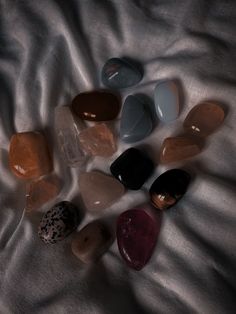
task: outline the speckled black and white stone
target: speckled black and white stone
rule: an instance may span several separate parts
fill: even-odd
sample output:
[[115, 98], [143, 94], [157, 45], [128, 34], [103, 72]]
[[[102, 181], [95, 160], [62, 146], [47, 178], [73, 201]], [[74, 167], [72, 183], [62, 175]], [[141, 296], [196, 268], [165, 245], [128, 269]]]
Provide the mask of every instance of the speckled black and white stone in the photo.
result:
[[40, 238], [43, 242], [53, 244], [64, 239], [66, 237], [77, 228], [80, 218], [78, 209], [75, 205], [68, 201], [63, 201], [58, 203], [45, 213], [40, 222], [38, 230], [38, 234]]

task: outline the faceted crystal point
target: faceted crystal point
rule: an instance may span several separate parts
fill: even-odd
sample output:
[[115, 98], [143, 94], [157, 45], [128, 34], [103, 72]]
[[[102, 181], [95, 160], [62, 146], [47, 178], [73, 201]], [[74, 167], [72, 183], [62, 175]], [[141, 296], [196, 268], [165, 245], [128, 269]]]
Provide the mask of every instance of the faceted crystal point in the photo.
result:
[[165, 139], [162, 145], [160, 159], [161, 163], [167, 163], [179, 161], [192, 157], [200, 153], [201, 151], [201, 146], [198, 140], [194, 138], [184, 137], [171, 137]]
[[105, 209], [110, 206], [124, 194], [124, 188], [117, 180], [112, 177], [97, 171], [92, 171], [90, 172], [81, 173], [79, 179], [79, 185], [81, 196], [86, 207], [89, 211], [93, 212], [97, 212], [101, 210]]
[[117, 149], [115, 136], [111, 130], [105, 123], [100, 123], [102, 124], [97, 124], [94, 126], [86, 129], [79, 134], [79, 138], [81, 145], [81, 146], [86, 153], [93, 156], [109, 157], [113, 155], [116, 151]]
[[214, 132], [221, 124], [223, 122], [224, 118], [225, 115], [223, 110], [219, 105], [212, 102], [205, 102], [199, 104], [192, 108], [192, 110], [190, 111], [185, 119], [184, 124], [184, 128], [188, 133], [196, 135], [203, 137], [207, 136]]
[[144, 153], [139, 150], [135, 148], [129, 148], [118, 157], [110, 166], [110, 170], [113, 176], [117, 179], [127, 188], [132, 190], [136, 190], [140, 189], [145, 182], [152, 173], [154, 169], [154, 164]]
[[74, 117], [69, 107], [70, 106], [62, 106], [60, 107], [56, 107], [55, 112], [55, 130], [60, 148], [64, 159], [68, 165], [68, 166], [73, 167], [80, 167], [84, 165], [87, 159], [86, 153], [82, 150], [79, 139], [79, 134], [85, 127], [84, 122]]
[[176, 85], [173, 81], [167, 81], [159, 83], [155, 88], [154, 95], [154, 96], [156, 112], [160, 120], [164, 122], [168, 122], [174, 120], [178, 117], [179, 113], [179, 94], [178, 89]]
[[116, 118], [119, 112], [120, 108], [120, 101], [118, 97], [114, 94], [110, 92], [104, 91], [93, 91], [91, 92], [85, 92], [77, 95], [72, 102], [72, 109], [75, 114], [79, 117], [84, 120], [97, 121], [105, 121], [112, 120]]
[[72, 241], [72, 251], [76, 257], [84, 263], [89, 263], [94, 262], [104, 254], [109, 248], [113, 241], [113, 237], [111, 232], [106, 225], [99, 221], [93, 221], [85, 226], [83, 229], [78, 232]]
[[136, 270], [141, 270], [147, 263], [151, 257], [155, 247], [157, 239], [160, 229], [160, 221], [158, 221], [145, 210], [141, 209], [131, 209], [126, 211], [120, 215], [117, 221], [117, 241], [119, 250], [121, 255], [129, 267], [130, 267]]
[[167, 209], [176, 204], [179, 199], [184, 195], [190, 182], [190, 175], [186, 171], [179, 169], [172, 169], [165, 172], [156, 179], [153, 183], [149, 191], [152, 204], [157, 208], [161, 210]]
[[77, 207], [69, 201], [63, 201], [58, 203], [48, 211], [45, 214], [41, 220], [38, 230], [38, 234], [40, 238], [43, 242], [52, 244], [62, 240], [65, 238], [76, 229], [80, 221], [79, 213]]
[[112, 58], [107, 61], [103, 67], [102, 72], [102, 81], [104, 85], [110, 88], [115, 88], [119, 89], [129, 87], [137, 84], [141, 81], [142, 77], [142, 73], [136, 68], [128, 62], [122, 59], [116, 58]]
[[153, 127], [152, 120], [150, 113], [142, 102], [141, 102], [134, 96], [131, 95], [126, 98], [123, 108], [121, 117], [120, 132], [120, 136], [123, 141], [127, 143], [132, 143], [143, 139], [151, 133]]
[[9, 164], [12, 171], [15, 175], [21, 178], [28, 179], [32, 179], [37, 178], [43, 175], [47, 174], [52, 171], [52, 162], [45, 137], [39, 132], [25, 132], [14, 134], [11, 138], [9, 152]]
[[26, 196], [26, 211], [34, 211], [38, 209], [44, 205], [46, 203], [57, 196], [60, 190], [60, 184], [59, 179], [55, 176], [49, 176], [41, 178], [37, 180], [32, 181], [27, 185]]

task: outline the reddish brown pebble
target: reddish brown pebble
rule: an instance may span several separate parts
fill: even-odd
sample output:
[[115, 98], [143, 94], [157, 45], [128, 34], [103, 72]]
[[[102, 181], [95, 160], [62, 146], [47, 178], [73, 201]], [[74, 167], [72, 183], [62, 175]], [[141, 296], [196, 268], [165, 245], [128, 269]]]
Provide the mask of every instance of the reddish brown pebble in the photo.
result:
[[30, 179], [37, 178], [41, 176], [49, 173], [52, 169], [52, 162], [49, 153], [45, 137], [41, 133], [37, 132], [25, 132], [23, 133], [17, 133], [13, 135], [10, 142], [9, 155], [9, 164], [12, 171], [15, 175], [21, 178]]
[[105, 121], [112, 120], [116, 118], [119, 112], [120, 108], [120, 102], [118, 97], [112, 93], [104, 91], [94, 91], [82, 93], [76, 96], [72, 102], [72, 109], [74, 113], [84, 120], [95, 121]]
[[197, 105], [190, 111], [185, 119], [184, 124], [184, 128], [188, 133], [196, 135], [203, 137], [210, 135], [212, 133], [220, 126], [224, 119], [225, 114], [224, 113], [223, 109], [218, 105], [214, 103], [210, 102], [205, 102]]
[[166, 138], [163, 143], [161, 149], [160, 162], [163, 163], [167, 163], [179, 161], [192, 157], [200, 153], [201, 149], [199, 142], [193, 138], [185, 137], [169, 137], [171, 138]]
[[107, 226], [102, 223], [98, 221], [93, 221], [87, 225], [81, 230], [77, 234], [72, 241], [72, 251], [76, 257], [85, 263], [95, 262], [99, 257], [107, 251], [113, 241], [113, 237], [110, 231]]
[[38, 209], [46, 203], [52, 199], [56, 197], [59, 192], [60, 188], [60, 184], [59, 179], [55, 176], [48, 176], [35, 180], [34, 180], [27, 185], [26, 196], [26, 211], [34, 211]]

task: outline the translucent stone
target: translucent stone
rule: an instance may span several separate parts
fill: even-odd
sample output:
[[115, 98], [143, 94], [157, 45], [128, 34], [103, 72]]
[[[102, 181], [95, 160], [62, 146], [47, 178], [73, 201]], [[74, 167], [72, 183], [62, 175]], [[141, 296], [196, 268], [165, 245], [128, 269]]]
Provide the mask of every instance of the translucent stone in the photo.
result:
[[33, 179], [49, 173], [52, 171], [52, 162], [45, 137], [40, 132], [29, 132], [17, 133], [12, 136], [10, 141], [9, 156], [9, 164], [12, 171], [15, 175], [21, 178], [28, 179]]
[[86, 129], [79, 134], [79, 141], [80, 139], [81, 146], [86, 153], [93, 156], [109, 157], [113, 155], [116, 151], [117, 150], [116, 139], [113, 133], [109, 127], [104, 123], [100, 123]]
[[136, 270], [141, 270], [147, 263], [151, 257], [155, 247], [158, 235], [160, 230], [161, 222], [158, 217], [155, 217], [149, 214], [149, 212], [145, 210], [146, 209], [141, 207], [139, 208], [131, 209], [126, 211], [119, 216], [117, 222], [117, 241], [119, 250], [121, 255], [125, 261], [128, 266]]
[[110, 206], [124, 194], [124, 187], [117, 180], [112, 177], [97, 171], [92, 171], [90, 172], [81, 173], [79, 177], [79, 187], [82, 199], [87, 209], [92, 212], [97, 212], [102, 210]]
[[223, 110], [219, 105], [212, 102], [205, 102], [199, 104], [192, 108], [192, 110], [190, 111], [185, 119], [184, 124], [184, 128], [188, 133], [196, 135], [203, 137], [207, 136], [214, 132], [222, 123], [225, 115]]
[[197, 139], [189, 137], [173, 137], [171, 138], [166, 138], [163, 143], [161, 148], [161, 152], [160, 159], [161, 163], [167, 163], [179, 161], [192, 157], [200, 153], [201, 151], [201, 145]]
[[27, 184], [26, 191], [26, 211], [29, 211], [28, 212], [37, 210], [45, 204], [57, 196], [60, 190], [60, 183], [59, 179], [55, 176], [46, 176], [48, 177], [44, 177], [37, 179], [39, 180], [34, 180]]
[[120, 99], [114, 94], [110, 92], [106, 91], [102, 91], [99, 90], [97, 91], [86, 92], [78, 94], [73, 100], [72, 103], [72, 109], [75, 114], [80, 118], [84, 120], [95, 121], [105, 121], [112, 120], [116, 118], [119, 112], [120, 108]]
[[111, 232], [107, 226], [103, 223], [99, 221], [93, 221], [80, 230], [75, 236], [72, 241], [72, 251], [76, 257], [85, 263], [89, 263], [94, 262], [104, 254], [109, 248], [113, 241], [113, 237]]
[[68, 166], [73, 167], [80, 167], [84, 165], [87, 159], [86, 153], [82, 150], [81, 145], [79, 139], [79, 132], [85, 128], [84, 122], [74, 117], [68, 105], [55, 108], [55, 130], [58, 140], [59, 145], [64, 159], [68, 165]]

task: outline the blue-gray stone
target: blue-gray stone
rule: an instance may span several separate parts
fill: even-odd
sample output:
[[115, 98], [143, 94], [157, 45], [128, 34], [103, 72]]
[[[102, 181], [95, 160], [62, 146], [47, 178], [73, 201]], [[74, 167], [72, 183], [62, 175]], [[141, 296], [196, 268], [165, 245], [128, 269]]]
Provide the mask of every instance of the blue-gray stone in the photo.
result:
[[123, 141], [127, 143], [132, 143], [143, 139], [151, 133], [153, 126], [151, 115], [149, 111], [143, 103], [138, 99], [134, 96], [130, 95], [125, 100], [121, 116], [120, 132], [120, 136]]
[[154, 93], [154, 97], [155, 105], [156, 112], [160, 120], [164, 122], [168, 122], [174, 120], [178, 117], [179, 113], [179, 96], [178, 89], [176, 85], [173, 81], [166, 81], [160, 83], [156, 85]]
[[135, 85], [141, 81], [142, 77], [142, 73], [136, 68], [133, 65], [122, 59], [116, 58], [112, 58], [107, 61], [103, 67], [102, 72], [102, 81], [104, 85], [110, 88], [120, 89], [123, 88], [129, 87]]

